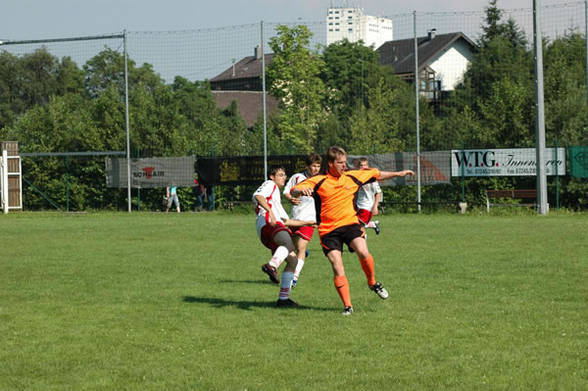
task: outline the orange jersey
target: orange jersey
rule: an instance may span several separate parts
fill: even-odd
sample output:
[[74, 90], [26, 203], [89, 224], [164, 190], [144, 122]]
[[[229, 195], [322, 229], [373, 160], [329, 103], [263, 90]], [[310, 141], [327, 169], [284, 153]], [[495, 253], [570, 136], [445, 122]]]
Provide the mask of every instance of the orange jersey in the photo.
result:
[[378, 169], [365, 169], [361, 170], [353, 170], [344, 172], [339, 178], [333, 176], [329, 174], [323, 175], [316, 175], [305, 180], [294, 186], [291, 190], [301, 190], [307, 188], [312, 188], [317, 214], [317, 219], [319, 236], [322, 236], [340, 227], [352, 224], [358, 224], [359, 222], [357, 215], [356, 203], [357, 193], [363, 185], [376, 181], [379, 177], [380, 173]]

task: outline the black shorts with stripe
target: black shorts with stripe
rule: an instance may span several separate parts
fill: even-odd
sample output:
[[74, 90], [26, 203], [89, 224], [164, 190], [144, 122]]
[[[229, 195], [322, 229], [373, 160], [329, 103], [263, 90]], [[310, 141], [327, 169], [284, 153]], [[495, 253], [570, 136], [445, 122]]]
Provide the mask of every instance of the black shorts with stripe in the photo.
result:
[[353, 251], [349, 246], [354, 239], [358, 237], [363, 237], [365, 232], [363, 228], [360, 224], [351, 224], [336, 229], [319, 238], [325, 255], [329, 253], [330, 251], [335, 250], [343, 251], [343, 244], [347, 245], [350, 251]]

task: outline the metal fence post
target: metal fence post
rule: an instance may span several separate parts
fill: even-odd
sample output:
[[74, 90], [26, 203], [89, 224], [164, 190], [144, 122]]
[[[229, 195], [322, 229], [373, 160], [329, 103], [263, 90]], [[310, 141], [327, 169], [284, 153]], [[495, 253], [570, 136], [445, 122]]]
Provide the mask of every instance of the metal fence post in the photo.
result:
[[415, 111], [416, 119], [415, 117], [416, 131], [416, 145], [417, 167], [417, 206], [419, 213], [421, 210], [421, 171], [420, 138], [420, 134], [419, 91], [419, 75], [418, 52], [418, 41], [416, 23], [416, 11], [413, 11], [413, 25], [414, 41], [415, 75], [414, 79], [415, 87]]
[[69, 156], [65, 156], [66, 174], [66, 211], [68, 212], [70, 211], [69, 204], [70, 206], [70, 202], [69, 179]]
[[262, 65], [262, 101], [263, 123], [263, 128], [264, 168], [264, 178], [268, 178], [267, 148], [267, 123], [266, 100], [266, 89], [265, 66], [264, 41], [264, 36], [263, 32], [264, 26], [263, 21], [261, 21], [260, 28], [260, 46]]
[[127, 169], [127, 188], [128, 208], [128, 212], [132, 212], [131, 197], [131, 172], [130, 149], [130, 137], [129, 114], [128, 84], [128, 63], [127, 40], [127, 34], [125, 29], [123, 32], [124, 60], [125, 91], [125, 115], [126, 137], [126, 147]]
[[547, 205], [546, 172], [544, 155], [545, 153], [545, 130], [544, 107], [543, 72], [542, 38], [541, 25], [541, 0], [533, 0], [533, 16], [535, 59], [535, 87], [536, 109], [536, 158], [537, 190], [537, 203], [538, 213], [544, 215], [548, 214]]

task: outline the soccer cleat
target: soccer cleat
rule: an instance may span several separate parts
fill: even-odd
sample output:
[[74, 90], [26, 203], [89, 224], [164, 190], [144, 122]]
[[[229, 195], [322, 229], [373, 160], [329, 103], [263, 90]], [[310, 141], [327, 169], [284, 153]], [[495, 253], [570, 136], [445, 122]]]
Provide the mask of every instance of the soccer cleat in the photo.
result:
[[374, 228], [376, 235], [379, 235], [380, 231], [379, 225], [379, 221], [374, 221]]
[[376, 293], [381, 299], [387, 299], [389, 295], [387, 291], [383, 286], [381, 283], [377, 282], [374, 285], [370, 286], [370, 289]]
[[297, 279], [294, 279], [292, 282], [291, 288], [294, 288], [297, 284]]
[[298, 304], [289, 298], [287, 299], [283, 299], [285, 300], [278, 299], [276, 304], [278, 308], [279, 307], [297, 307], [298, 305]]
[[274, 283], [279, 284], [279, 280], [278, 275], [276, 268], [267, 263], [267, 264], [262, 265], [261, 270], [268, 275], [270, 280]]
[[353, 308], [350, 306], [347, 307], [346, 306], [342, 312], [342, 315], [347, 316], [351, 315], [353, 312]]

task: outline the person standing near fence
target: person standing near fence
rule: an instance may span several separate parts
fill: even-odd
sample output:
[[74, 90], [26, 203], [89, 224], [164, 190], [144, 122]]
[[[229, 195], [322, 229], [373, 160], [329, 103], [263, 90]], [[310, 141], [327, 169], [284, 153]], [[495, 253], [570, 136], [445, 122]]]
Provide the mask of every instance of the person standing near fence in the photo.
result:
[[193, 180], [194, 184], [193, 189], [193, 193], [195, 197], [194, 211], [197, 212], [202, 211], [203, 205], [203, 187], [196, 178]]
[[180, 213], [180, 206], [179, 199], [177, 193], [177, 187], [174, 185], [170, 186], [167, 186], [166, 189], [167, 205], [166, 209], [166, 213], [168, 212], [172, 205], [172, 203], [175, 204], [177, 212]]
[[[379, 213], [378, 207], [382, 197], [382, 191], [379, 184], [376, 180], [375, 182], [369, 183], [361, 187], [357, 195], [357, 200], [356, 204], [358, 209], [357, 214], [361, 223], [363, 223], [365, 228], [373, 228], [377, 236], [380, 232], [379, 221], [372, 220], [373, 217]], [[369, 163], [367, 157], [361, 157], [361, 158], [353, 160], [353, 165], [355, 169], [369, 169]]]
[[294, 186], [291, 192], [292, 196], [313, 196], [317, 205], [317, 214], [319, 218], [318, 231], [324, 253], [330, 261], [334, 275], [334, 286], [344, 305], [342, 315], [349, 315], [353, 313], [353, 309], [348, 281], [345, 273], [342, 256], [343, 244], [345, 244], [356, 253], [367, 280], [368, 287], [382, 299], [387, 299], [389, 295], [387, 291], [381, 283], [376, 281], [374, 260], [368, 249], [365, 234], [365, 230], [358, 219], [354, 202], [357, 193], [363, 185], [378, 180], [383, 180], [415, 174], [412, 170], [407, 170], [395, 172], [372, 169], [346, 171], [347, 165], [347, 153], [342, 148], [334, 146], [328, 149], [326, 157], [327, 169], [325, 174], [316, 175]]

